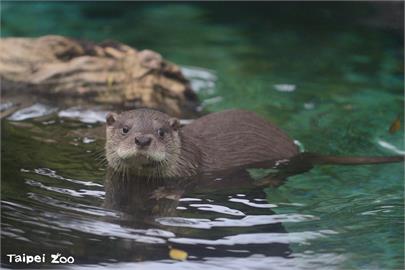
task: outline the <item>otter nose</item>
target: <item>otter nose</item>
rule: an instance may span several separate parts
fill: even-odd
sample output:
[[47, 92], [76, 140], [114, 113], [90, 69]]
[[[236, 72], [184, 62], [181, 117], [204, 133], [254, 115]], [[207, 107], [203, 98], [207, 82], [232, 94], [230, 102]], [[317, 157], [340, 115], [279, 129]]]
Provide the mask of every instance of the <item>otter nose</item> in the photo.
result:
[[135, 138], [135, 144], [142, 147], [147, 146], [149, 146], [151, 144], [151, 140], [152, 140], [150, 137], [146, 136], [138, 136], [136, 137]]

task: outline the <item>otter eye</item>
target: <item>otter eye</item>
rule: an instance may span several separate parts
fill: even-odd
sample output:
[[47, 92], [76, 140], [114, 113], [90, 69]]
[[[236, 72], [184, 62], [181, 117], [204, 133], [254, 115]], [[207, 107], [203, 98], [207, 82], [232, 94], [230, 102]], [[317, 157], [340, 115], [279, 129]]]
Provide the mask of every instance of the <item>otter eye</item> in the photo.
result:
[[165, 134], [165, 131], [161, 128], [159, 128], [157, 132], [159, 136], [159, 137], [163, 138]]
[[125, 126], [122, 128], [122, 133], [125, 134], [129, 132], [129, 127]]

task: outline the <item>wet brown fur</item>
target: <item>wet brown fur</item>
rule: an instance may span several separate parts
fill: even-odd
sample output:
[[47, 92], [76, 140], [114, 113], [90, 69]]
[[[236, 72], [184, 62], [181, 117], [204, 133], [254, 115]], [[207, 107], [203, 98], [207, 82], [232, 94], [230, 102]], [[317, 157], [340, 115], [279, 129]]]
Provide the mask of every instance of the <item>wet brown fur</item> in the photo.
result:
[[[155, 134], [152, 121], [157, 121], [159, 125], [170, 130], [169, 139], [158, 143], [165, 143], [166, 161], [156, 163], [156, 167], [139, 172], [139, 174], [167, 177], [179, 177], [190, 176], [202, 173], [216, 171], [251, 163], [259, 162], [264, 160], [285, 159], [298, 154], [298, 150], [292, 139], [280, 129], [253, 113], [241, 110], [231, 110], [207, 115], [178, 130], [169, 129], [170, 116], [153, 110], [141, 109], [140, 110], [128, 111], [114, 117], [114, 121], [111, 125], [107, 125], [107, 132], [106, 155], [110, 166], [119, 171], [127, 171], [132, 174], [137, 174], [136, 172], [118, 162], [117, 151], [121, 137], [118, 131], [124, 126], [129, 126], [132, 130], [136, 130], [146, 134]], [[129, 145], [126, 147], [136, 147]]]

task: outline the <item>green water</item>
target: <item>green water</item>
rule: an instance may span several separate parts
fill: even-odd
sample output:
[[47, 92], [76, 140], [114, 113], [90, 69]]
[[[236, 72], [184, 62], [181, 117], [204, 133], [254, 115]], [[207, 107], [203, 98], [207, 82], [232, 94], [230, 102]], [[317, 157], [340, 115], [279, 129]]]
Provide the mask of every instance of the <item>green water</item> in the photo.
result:
[[[404, 127], [392, 135], [387, 130], [398, 115], [404, 116], [404, 85], [403, 36], [394, 31], [376, 27], [366, 23], [375, 11], [368, 3], [232, 3], [72, 3], [20, 3], [2, 2], [2, 36], [35, 36], [57, 34], [97, 41], [111, 38], [141, 49], [148, 48], [159, 52], [167, 59], [182, 66], [203, 68], [216, 77], [214, 89], [202, 89], [198, 92], [206, 113], [231, 108], [242, 108], [255, 111], [283, 128], [308, 151], [330, 154], [385, 155], [404, 153]], [[152, 244], [128, 240], [133, 233], [113, 226], [117, 221], [101, 224], [112, 231], [101, 233], [94, 222], [94, 235], [83, 220], [94, 220], [94, 212], [109, 216], [110, 212], [98, 207], [102, 201], [103, 166], [95, 161], [93, 153], [102, 150], [102, 141], [84, 144], [81, 137], [70, 132], [79, 127], [84, 130], [97, 128], [100, 124], [88, 125], [75, 120], [63, 121], [55, 114], [45, 120], [55, 120], [47, 126], [42, 119], [31, 119], [20, 122], [2, 120], [2, 242], [3, 250], [13, 250], [17, 247], [27, 247], [27, 251], [42, 250], [37, 243], [73, 254], [84, 264], [100, 267], [102, 261], [125, 267], [135, 267], [138, 260], [131, 252], [137, 249], [150, 250], [140, 261], [145, 268], [168, 267], [163, 250]], [[323, 166], [290, 178], [286, 184], [276, 189], [266, 189], [267, 203], [278, 206], [271, 209], [277, 215], [311, 216], [296, 222], [285, 221], [281, 223], [289, 236], [288, 244], [294, 258], [273, 257], [269, 260], [254, 257], [258, 251], [249, 246], [244, 262], [218, 250], [221, 260], [205, 255], [191, 245], [184, 248], [199, 259], [169, 265], [175, 268], [204, 267], [203, 258], [218, 269], [241, 265], [246, 268], [266, 269], [269, 264], [276, 269], [332, 268], [343, 269], [404, 269], [404, 164], [358, 166]], [[216, 227], [179, 232], [170, 226], [164, 229], [176, 234], [174, 238], [222, 239], [228, 235], [267, 232], [266, 226], [255, 226], [240, 229]], [[188, 207], [180, 216], [211, 219], [218, 218]], [[213, 199], [217, 205], [228, 205], [227, 197], [194, 194], [195, 199]], [[37, 138], [52, 138], [63, 137], [56, 144], [45, 143]], [[95, 184], [90, 186], [60, 180], [77, 179]], [[259, 211], [232, 206], [252, 215]], [[71, 226], [63, 225], [53, 220], [69, 220]], [[82, 192], [95, 191], [79, 197], [70, 191]], [[89, 250], [92, 244], [100, 251]], [[112, 261], [104, 260], [110, 253]], [[54, 187], [69, 190], [64, 193]], [[47, 170], [55, 171], [59, 178]], [[311, 238], [312, 232], [320, 234]]]

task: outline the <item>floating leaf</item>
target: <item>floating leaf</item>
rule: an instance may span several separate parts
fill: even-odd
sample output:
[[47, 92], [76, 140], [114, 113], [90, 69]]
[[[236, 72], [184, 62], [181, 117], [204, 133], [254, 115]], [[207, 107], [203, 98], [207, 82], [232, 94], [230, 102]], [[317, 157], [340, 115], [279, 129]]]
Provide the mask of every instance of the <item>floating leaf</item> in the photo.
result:
[[169, 252], [170, 259], [171, 258], [175, 260], [183, 261], [187, 259], [188, 255], [188, 253], [182, 250], [178, 249], [171, 248]]
[[394, 120], [390, 126], [389, 131], [389, 133], [393, 134], [394, 133], [398, 131], [399, 129], [400, 131], [401, 125], [400, 117], [399, 114], [395, 120]]

